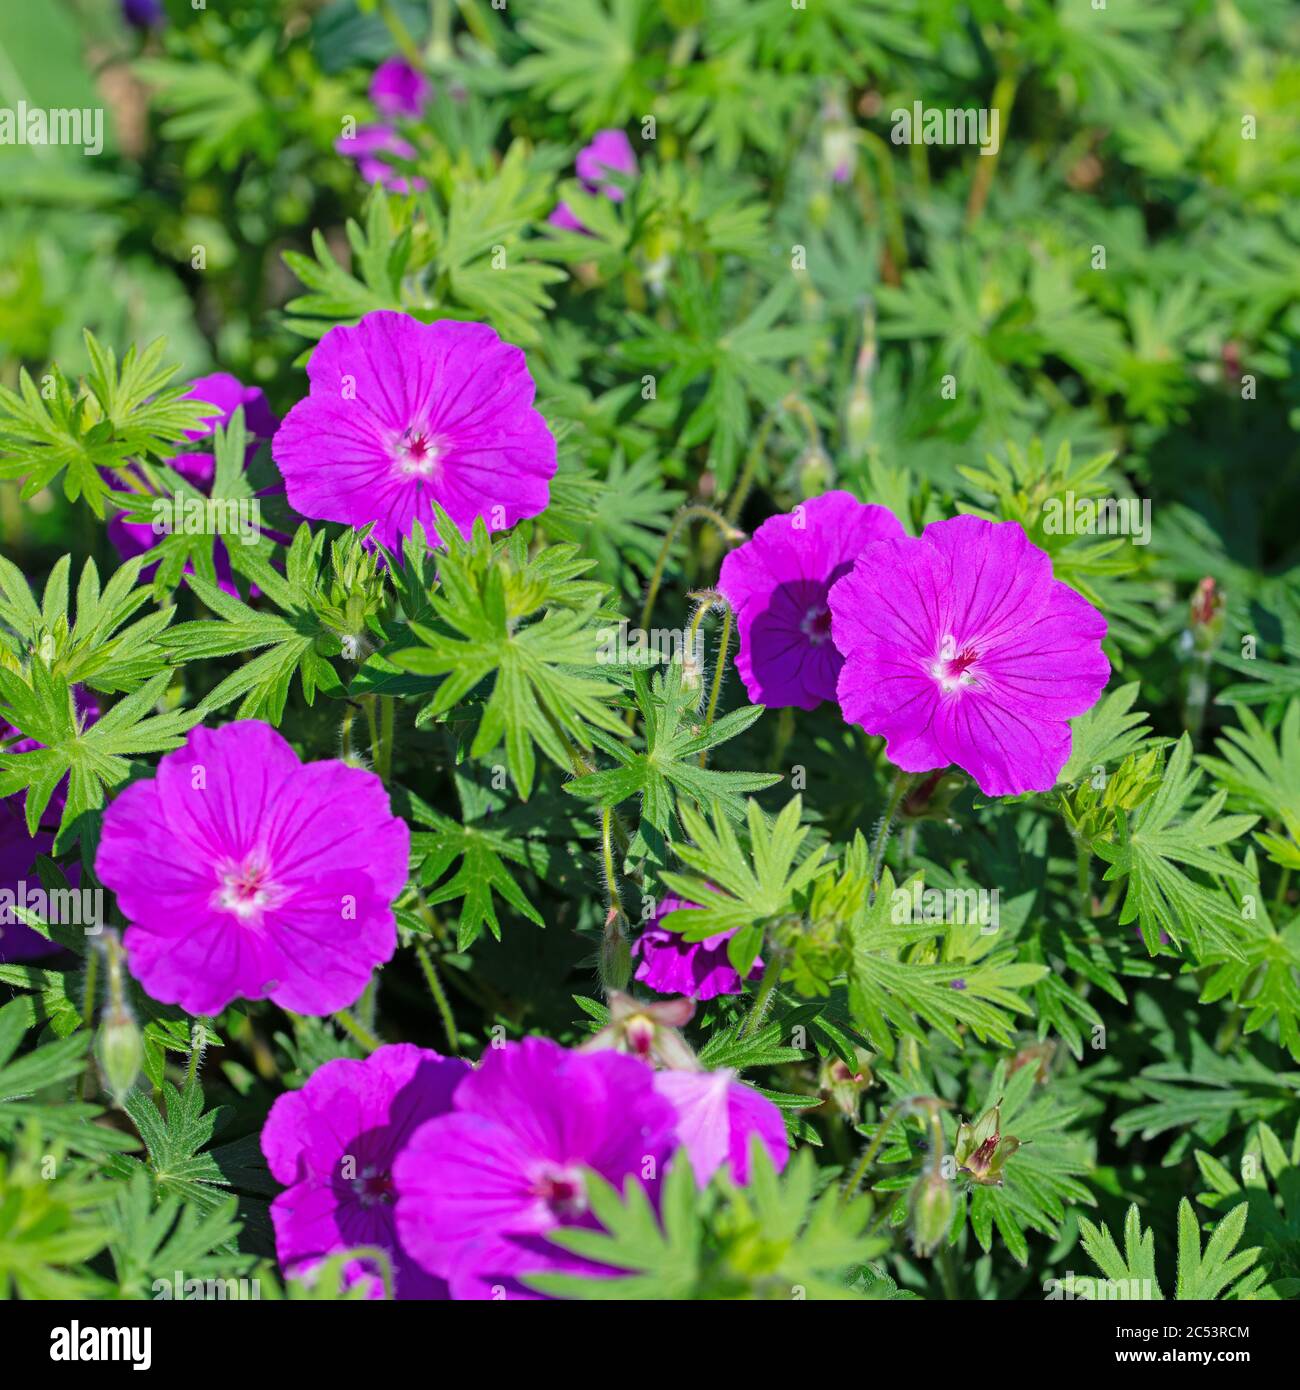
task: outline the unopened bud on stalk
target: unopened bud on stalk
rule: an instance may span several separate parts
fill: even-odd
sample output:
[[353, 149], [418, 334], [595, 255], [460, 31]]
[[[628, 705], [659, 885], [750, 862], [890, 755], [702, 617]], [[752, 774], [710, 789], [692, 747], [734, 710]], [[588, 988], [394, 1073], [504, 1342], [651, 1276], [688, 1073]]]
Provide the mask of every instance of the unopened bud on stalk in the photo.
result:
[[801, 495], [807, 498], [818, 496], [827, 491], [834, 483], [834, 469], [828, 456], [819, 444], [811, 444], [803, 451], [798, 462], [798, 484]]
[[126, 1000], [125, 955], [117, 933], [111, 930], [104, 935], [102, 947], [107, 958], [107, 1005], [96, 1038], [94, 1050], [104, 1085], [118, 1106], [122, 1106], [140, 1074], [144, 1058], [143, 1035]]
[[599, 957], [599, 974], [603, 990], [608, 997], [612, 992], [625, 990], [631, 975], [631, 956], [630, 943], [623, 914], [617, 908], [611, 908], [607, 916]]
[[142, 1033], [128, 1010], [110, 1009], [101, 1023], [96, 1040], [95, 1051], [104, 1085], [119, 1107], [133, 1088], [142, 1068], [144, 1054]]

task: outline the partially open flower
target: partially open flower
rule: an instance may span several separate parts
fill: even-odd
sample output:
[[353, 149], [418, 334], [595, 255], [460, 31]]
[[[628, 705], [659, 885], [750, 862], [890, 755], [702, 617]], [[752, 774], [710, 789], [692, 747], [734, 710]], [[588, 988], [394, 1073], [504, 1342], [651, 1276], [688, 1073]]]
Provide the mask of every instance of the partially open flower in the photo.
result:
[[1003, 1169], [1008, 1158], [1018, 1150], [1021, 1140], [1010, 1136], [1003, 1136], [1000, 1131], [1000, 1102], [982, 1116], [973, 1126], [964, 1122], [960, 1123], [955, 1149], [955, 1157], [959, 1171], [966, 1174], [977, 1184], [987, 1186], [1001, 1186]]
[[649, 1063], [676, 1069], [699, 1069], [699, 1062], [679, 1031], [694, 1016], [695, 1001], [684, 997], [652, 1002], [638, 1000], [616, 989], [609, 994], [609, 1023], [579, 1049], [583, 1051], [614, 1050], [627, 1053]]

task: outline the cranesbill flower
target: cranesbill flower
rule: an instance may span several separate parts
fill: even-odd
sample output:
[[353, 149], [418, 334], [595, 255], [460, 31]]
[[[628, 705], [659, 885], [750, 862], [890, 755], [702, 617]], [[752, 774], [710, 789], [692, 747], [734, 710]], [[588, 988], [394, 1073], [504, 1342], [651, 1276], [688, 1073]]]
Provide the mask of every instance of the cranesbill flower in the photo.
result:
[[752, 537], [723, 558], [718, 586], [735, 611], [740, 644], [735, 662], [751, 702], [776, 707], [814, 708], [823, 700], [833, 699], [843, 659], [831, 637], [828, 592], [836, 581], [848, 574], [856, 557], [869, 543], [904, 536], [902, 525], [886, 507], [862, 503], [844, 491], [832, 491], [800, 503], [792, 513], [771, 517], [757, 528]]
[[131, 924], [124, 937], [130, 970], [152, 997], [201, 1015], [214, 1015], [236, 998], [269, 998], [285, 1009], [312, 1015], [327, 1015], [356, 1001], [375, 967], [389, 959], [397, 945], [392, 903], [407, 882], [409, 828], [391, 813], [387, 791], [375, 774], [332, 760], [303, 764], [286, 741], [266, 723], [244, 720], [216, 730], [194, 728], [183, 747], [162, 757], [155, 778], [128, 785], [106, 811], [95, 868]]
[[[587, 193], [603, 196], [614, 202], [621, 202], [625, 197], [625, 189], [607, 176], [611, 173], [631, 178], [636, 176], [638, 168], [635, 152], [625, 132], [619, 129], [606, 129], [597, 132], [591, 143], [578, 152], [575, 162], [575, 172]], [[547, 219], [551, 224], [566, 230], [583, 231], [587, 230], [568, 206], [561, 201]]]
[[784, 1168], [790, 1154], [786, 1128], [778, 1106], [755, 1090], [737, 1080], [733, 1071], [725, 1069], [714, 1071], [671, 1070], [655, 1073], [655, 1089], [672, 1102], [678, 1113], [677, 1137], [685, 1150], [700, 1188], [706, 1187], [714, 1172], [728, 1162], [733, 1180], [744, 1185], [749, 1180], [751, 1140], [757, 1136], [767, 1150], [778, 1173]]
[[161, 0], [121, 0], [121, 9], [123, 18], [127, 24], [135, 28], [146, 29], [165, 24], [166, 17]]
[[274, 439], [273, 454], [286, 480], [291, 505], [305, 516], [361, 527], [375, 521], [374, 539], [390, 549], [420, 521], [429, 535], [435, 534], [433, 503], [441, 505], [464, 533], [480, 515], [492, 531], [543, 512], [549, 502], [549, 481], [556, 471], [556, 444], [543, 417], [533, 408], [534, 386], [522, 350], [503, 342], [488, 325], [443, 320], [426, 325], [402, 313], [376, 310], [353, 327], [337, 326], [324, 335], [307, 365], [311, 393], [292, 408]]
[[425, 181], [419, 178], [409, 178], [396, 170], [385, 156], [394, 156], [403, 160], [414, 160], [419, 152], [390, 126], [378, 124], [358, 127], [353, 134], [340, 137], [334, 144], [335, 152], [358, 161], [358, 170], [365, 181], [371, 184], [379, 184], [389, 191], [404, 194], [427, 187]]
[[513, 1275], [580, 1268], [599, 1273], [602, 1267], [578, 1262], [540, 1237], [561, 1225], [592, 1225], [583, 1170], [589, 1167], [620, 1188], [629, 1175], [653, 1187], [673, 1147], [677, 1116], [672, 1104], [655, 1090], [653, 1072], [639, 1060], [611, 1051], [571, 1052], [544, 1038], [530, 1038], [490, 1050], [479, 1068], [457, 1086], [451, 1113], [424, 1123], [396, 1161], [397, 1230], [403, 1246], [430, 1272], [449, 1280], [453, 1298], [490, 1297], [494, 1285], [508, 1289], [510, 1297], [531, 1297]]
[[1053, 575], [1049, 555], [1031, 544], [1019, 524], [962, 516], [928, 526], [920, 537], [875, 542], [863, 551], [851, 572], [831, 589], [832, 634], [845, 659], [837, 691], [845, 718], [886, 739], [888, 757], [905, 772], [925, 772], [955, 763], [972, 775], [986, 796], [1051, 790], [1070, 754], [1071, 736], [1068, 720], [1095, 705], [1106, 683], [1110, 666], [1100, 647], [1107, 623], [1092, 605]]
[[383, 116], [390, 118], [415, 118], [421, 115], [432, 93], [432, 84], [426, 75], [401, 57], [391, 57], [380, 64], [373, 73], [369, 88], [370, 99]]
[[[349, 1248], [374, 1245], [389, 1253], [398, 1299], [447, 1298], [447, 1283], [424, 1270], [402, 1247], [395, 1226], [394, 1162], [414, 1132], [426, 1121], [449, 1110], [454, 1089], [468, 1074], [468, 1064], [410, 1044], [383, 1045], [364, 1060], [340, 1059], [327, 1062], [313, 1073], [303, 1088], [280, 1096], [272, 1107], [261, 1133], [261, 1146], [273, 1176], [287, 1188], [271, 1204], [279, 1262], [288, 1273], [309, 1272], [320, 1260]], [[347, 1284], [371, 1277], [366, 1261], [359, 1260], [344, 1273]]]
[[[194, 380], [184, 395], [213, 405], [213, 413], [205, 417], [199, 429], [186, 431], [187, 437], [196, 443], [211, 436], [218, 425], [225, 427], [236, 410], [242, 407], [249, 443], [245, 453], [245, 467], [252, 462], [261, 443], [271, 439], [279, 423], [260, 388], [244, 385], [230, 373], [216, 373]], [[154, 549], [160, 539], [150, 522], [127, 520], [127, 513], [119, 513], [108, 521], [108, 536], [124, 560]], [[205, 495], [209, 494], [215, 477], [216, 462], [214, 454], [196, 451], [180, 454], [167, 461], [167, 466]], [[213, 561], [219, 587], [234, 596], [238, 593], [225, 543], [219, 536], [214, 542]], [[262, 497], [285, 491], [280, 482], [257, 493]], [[149, 581], [157, 566], [146, 566], [141, 572], [141, 581]], [[184, 573], [194, 573], [193, 563], [187, 561]]]
[[[671, 896], [667, 896], [658, 903], [650, 921], [632, 946], [632, 956], [639, 959], [634, 978], [660, 993], [683, 995], [701, 1002], [726, 994], [740, 994], [744, 988], [741, 978], [727, 957], [727, 944], [735, 930], [721, 932], [699, 941], [687, 942], [682, 935], [657, 925], [669, 912], [700, 906]], [[763, 962], [757, 959], [748, 978], [755, 978], [762, 973]]]

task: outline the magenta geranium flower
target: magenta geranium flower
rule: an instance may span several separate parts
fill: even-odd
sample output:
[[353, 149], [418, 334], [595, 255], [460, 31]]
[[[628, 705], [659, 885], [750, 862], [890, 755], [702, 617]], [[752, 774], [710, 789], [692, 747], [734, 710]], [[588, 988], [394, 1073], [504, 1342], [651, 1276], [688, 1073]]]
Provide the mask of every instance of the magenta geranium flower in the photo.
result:
[[389, 191], [403, 194], [428, 187], [423, 178], [410, 178], [394, 169], [386, 155], [409, 161], [416, 158], [418, 151], [390, 126], [377, 124], [358, 127], [352, 135], [340, 137], [333, 145], [337, 153], [356, 160], [360, 174], [369, 184], [379, 184]]
[[[672, 896], [666, 896], [657, 905], [649, 922], [632, 946], [632, 956], [639, 959], [634, 977], [659, 993], [684, 995], [701, 1002], [726, 994], [740, 994], [744, 988], [741, 978], [727, 957], [727, 943], [736, 932], [724, 931], [699, 941], [687, 942], [681, 934], [657, 925], [669, 912], [700, 906]], [[761, 975], [763, 963], [760, 957], [755, 962], [748, 978], [753, 979]]]
[[[629, 178], [635, 177], [638, 169], [636, 155], [625, 132], [619, 129], [607, 129], [597, 132], [591, 143], [578, 152], [575, 162], [575, 171], [586, 192], [593, 195], [602, 195], [614, 202], [620, 202], [626, 197], [624, 188], [608, 177], [611, 173]], [[568, 206], [561, 201], [547, 219], [551, 224], [563, 229], [583, 232], [587, 230]]]
[[582, 1169], [589, 1167], [620, 1188], [629, 1175], [654, 1188], [672, 1149], [677, 1118], [673, 1105], [656, 1091], [653, 1072], [638, 1060], [612, 1051], [573, 1053], [546, 1039], [532, 1038], [489, 1050], [480, 1067], [456, 1088], [451, 1113], [424, 1123], [397, 1160], [394, 1171], [397, 1194], [397, 1230], [403, 1245], [429, 1272], [449, 1280], [453, 1298], [489, 1297], [498, 1285], [512, 1297], [533, 1297], [512, 1277], [520, 1273], [601, 1269], [573, 1258], [540, 1237], [561, 1225], [592, 1225]]
[[1102, 615], [1075, 591], [1053, 577], [1050, 557], [1032, 544], [1019, 524], [961, 516], [928, 526], [921, 537], [876, 542], [863, 551], [852, 571], [830, 593], [833, 640], [846, 657], [837, 692], [846, 719], [887, 740], [887, 756], [902, 770], [919, 773], [956, 764], [972, 775], [986, 796], [1051, 790], [1070, 754], [1070, 719], [1094, 706], [1108, 680], [1109, 664], [1100, 646], [1107, 627]]
[[286, 741], [266, 723], [244, 720], [216, 730], [194, 728], [183, 747], [162, 757], [155, 778], [130, 784], [105, 813], [95, 868], [131, 924], [124, 938], [130, 969], [151, 996], [199, 1015], [215, 1015], [236, 998], [269, 998], [285, 1009], [312, 1015], [330, 1014], [355, 1002], [377, 966], [390, 959], [397, 942], [392, 903], [407, 882], [409, 828], [391, 813], [387, 791], [376, 775], [332, 760], [303, 764]]
[[[195, 443], [212, 435], [218, 425], [226, 426], [237, 408], [243, 407], [245, 427], [250, 439], [245, 455], [245, 467], [252, 462], [261, 444], [271, 439], [279, 423], [260, 388], [245, 386], [229, 373], [215, 373], [193, 381], [184, 396], [206, 402], [216, 407], [197, 429], [184, 432]], [[108, 522], [108, 535], [123, 560], [152, 550], [161, 540], [150, 522], [131, 522], [125, 513], [118, 513]], [[167, 465], [203, 494], [210, 494], [215, 475], [215, 455], [204, 452], [188, 452], [167, 460]], [[217, 537], [213, 550], [213, 561], [219, 587], [234, 596], [238, 593], [225, 541]], [[256, 494], [260, 498], [284, 492], [283, 483], [277, 483]], [[141, 572], [141, 580], [148, 583], [158, 567], [146, 566]], [[194, 573], [193, 564], [187, 561], [184, 573]]]
[[844, 491], [833, 491], [803, 502], [791, 513], [771, 517], [760, 525], [751, 538], [723, 558], [718, 585], [736, 613], [739, 642], [736, 665], [751, 701], [773, 707], [791, 706], [811, 710], [824, 700], [834, 699], [843, 658], [831, 638], [828, 593], [834, 583], [849, 572], [857, 555], [871, 542], [904, 536], [902, 525], [886, 507], [862, 503]]
[[486, 325], [445, 320], [426, 325], [402, 313], [376, 310], [353, 327], [337, 326], [324, 335], [308, 363], [310, 394], [291, 409], [274, 440], [273, 454], [286, 480], [291, 504], [305, 516], [361, 527], [375, 521], [374, 539], [392, 549], [420, 520], [429, 536], [434, 536], [433, 503], [441, 505], [463, 533], [481, 516], [490, 530], [504, 529], [547, 508], [550, 480], [556, 469], [556, 444], [542, 416], [533, 408], [534, 386], [522, 350], [504, 342]]
[[391, 57], [380, 64], [373, 73], [369, 88], [370, 99], [383, 116], [390, 118], [417, 117], [421, 115], [432, 93], [432, 84], [426, 75], [401, 57]]
[[784, 1168], [789, 1156], [787, 1131], [779, 1109], [772, 1101], [736, 1079], [734, 1072], [726, 1069], [714, 1071], [670, 1070], [655, 1074], [655, 1089], [672, 1102], [678, 1114], [677, 1138], [685, 1149], [700, 1188], [706, 1187], [713, 1174], [728, 1162], [733, 1179], [740, 1184], [748, 1183], [750, 1172], [750, 1149], [753, 1136], [757, 1136], [769, 1153], [778, 1172]]
[[[339, 1059], [321, 1065], [300, 1090], [281, 1095], [273, 1105], [261, 1133], [261, 1146], [273, 1176], [287, 1188], [270, 1206], [280, 1264], [289, 1273], [309, 1272], [322, 1258], [359, 1246], [377, 1246], [390, 1254], [397, 1298], [447, 1298], [447, 1284], [426, 1271], [403, 1249], [394, 1224], [393, 1164], [414, 1132], [426, 1121], [449, 1110], [454, 1089], [468, 1074], [468, 1064], [410, 1044], [383, 1045], [363, 1061]], [[345, 1284], [373, 1277], [365, 1260], [359, 1260], [345, 1272]]]

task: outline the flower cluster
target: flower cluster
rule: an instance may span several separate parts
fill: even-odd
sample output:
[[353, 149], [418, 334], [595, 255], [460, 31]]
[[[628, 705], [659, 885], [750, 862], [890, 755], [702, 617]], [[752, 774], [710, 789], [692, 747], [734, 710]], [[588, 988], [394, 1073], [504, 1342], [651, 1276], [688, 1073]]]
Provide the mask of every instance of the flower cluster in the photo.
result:
[[719, 586], [736, 611], [740, 640], [737, 666], [752, 702], [811, 709], [824, 700], [837, 698], [845, 719], [886, 740], [887, 755], [903, 772], [928, 772], [955, 764], [971, 774], [984, 794], [998, 796], [1051, 789], [1070, 755], [1070, 720], [1097, 703], [1111, 669], [1101, 646], [1106, 620], [1087, 600], [1053, 576], [1051, 562], [1016, 523], [961, 516], [928, 525], [919, 538], [908, 536], [890, 512], [835, 491], [799, 505], [793, 515], [771, 518], [723, 561]]
[[432, 96], [433, 88], [427, 76], [402, 58], [394, 57], [382, 62], [372, 76], [369, 92], [371, 101], [384, 119], [376, 123], [359, 126], [340, 137], [333, 146], [338, 153], [356, 160], [360, 174], [367, 183], [379, 184], [391, 192], [407, 193], [427, 187], [423, 180], [406, 176], [396, 171], [385, 155], [409, 161], [417, 157], [416, 148], [398, 132], [392, 122], [398, 119], [414, 119], [422, 115]]
[[271, 1173], [286, 1187], [271, 1206], [278, 1254], [287, 1271], [305, 1274], [330, 1254], [358, 1250], [344, 1277], [378, 1291], [366, 1247], [386, 1252], [398, 1298], [537, 1298], [521, 1277], [561, 1271], [616, 1278], [616, 1272], [571, 1254], [545, 1237], [556, 1228], [596, 1226], [586, 1195], [589, 1171], [619, 1187], [632, 1178], [654, 1199], [669, 1164], [686, 1161], [702, 1186], [725, 1164], [737, 1182], [747, 1181], [752, 1142], [761, 1141], [779, 1170], [788, 1156], [784, 1124], [775, 1105], [724, 1071], [654, 1071], [642, 1061], [614, 1051], [572, 1051], [539, 1037], [490, 1048], [478, 1068], [404, 1044], [382, 1046], [363, 1061], [337, 1060], [320, 1067], [301, 1090], [277, 1099], [261, 1135]]

